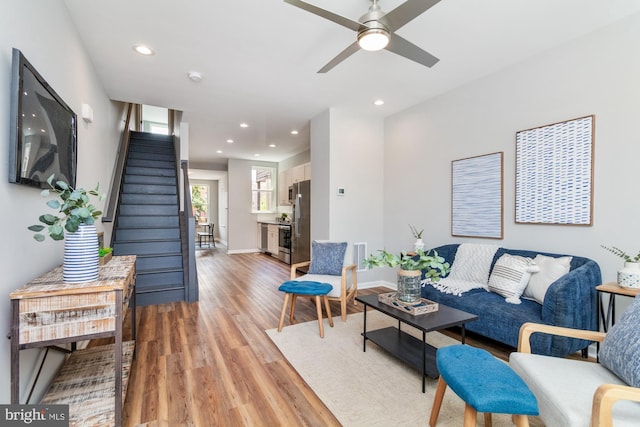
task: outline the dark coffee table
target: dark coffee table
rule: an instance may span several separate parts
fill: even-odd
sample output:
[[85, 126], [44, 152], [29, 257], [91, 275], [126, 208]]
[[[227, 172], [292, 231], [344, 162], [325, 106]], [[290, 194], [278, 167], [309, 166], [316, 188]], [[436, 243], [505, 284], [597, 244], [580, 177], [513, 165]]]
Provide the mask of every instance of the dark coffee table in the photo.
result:
[[[355, 297], [358, 302], [364, 304], [363, 351], [366, 351], [366, 341], [370, 340], [394, 356], [418, 370], [422, 373], [422, 391], [425, 392], [425, 377], [438, 378], [439, 374], [435, 360], [436, 348], [426, 343], [426, 332], [436, 331], [455, 326], [461, 326], [461, 342], [465, 343], [465, 323], [476, 320], [478, 316], [440, 304], [438, 311], [419, 315], [412, 315], [378, 301], [378, 294]], [[372, 308], [398, 320], [398, 327], [389, 327], [372, 331], [367, 331], [367, 306]], [[401, 323], [406, 324], [422, 331], [422, 341], [401, 330]]]

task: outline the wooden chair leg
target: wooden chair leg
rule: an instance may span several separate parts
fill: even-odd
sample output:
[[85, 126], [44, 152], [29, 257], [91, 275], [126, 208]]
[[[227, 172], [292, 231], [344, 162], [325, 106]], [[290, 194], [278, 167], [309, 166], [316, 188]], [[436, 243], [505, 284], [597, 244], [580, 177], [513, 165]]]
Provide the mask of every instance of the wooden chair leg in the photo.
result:
[[528, 415], [516, 414], [514, 414], [512, 417], [514, 424], [518, 427], [529, 427]]
[[324, 331], [322, 317], [322, 308], [321, 299], [319, 295], [315, 297], [315, 301], [317, 314], [318, 318], [319, 328], [320, 337], [324, 339]]
[[485, 427], [491, 427], [492, 425], [492, 414], [490, 413], [485, 412], [484, 415], [484, 419]]
[[285, 293], [285, 295], [280, 318], [278, 328], [278, 332], [282, 331], [286, 309], [290, 294], [289, 293]]
[[294, 315], [295, 307], [297, 296], [297, 294], [292, 294], [291, 304], [290, 311], [290, 323], [293, 323], [294, 321]]
[[475, 427], [477, 424], [476, 419], [477, 421], [477, 412], [473, 407], [466, 403], [465, 404], [464, 421], [463, 426], [466, 427]]
[[438, 382], [430, 417], [429, 423], [430, 427], [435, 427], [439, 414], [440, 409], [447, 386], [447, 385], [442, 376], [440, 376]]
[[328, 318], [330, 327], [333, 327], [334, 325], [331, 311], [329, 301], [326, 295], [323, 297]]
[[343, 299], [340, 301], [341, 305], [341, 318], [342, 322], [346, 322], [347, 316], [347, 306], [346, 308], [347, 303], [345, 299]]

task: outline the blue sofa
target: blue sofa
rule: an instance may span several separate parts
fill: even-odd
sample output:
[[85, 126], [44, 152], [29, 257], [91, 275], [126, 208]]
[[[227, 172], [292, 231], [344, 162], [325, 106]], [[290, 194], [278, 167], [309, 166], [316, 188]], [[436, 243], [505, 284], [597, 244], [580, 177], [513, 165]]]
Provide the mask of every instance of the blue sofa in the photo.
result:
[[[533, 322], [578, 329], [597, 330], [596, 287], [602, 283], [600, 269], [597, 263], [587, 258], [573, 256], [569, 272], [551, 285], [546, 293], [543, 306], [533, 300], [523, 299], [521, 304], [511, 304], [506, 302], [503, 296], [481, 289], [474, 289], [459, 296], [443, 293], [428, 284], [422, 287], [422, 296], [430, 300], [477, 315], [479, 319], [466, 324], [466, 330], [476, 333], [513, 347], [517, 347], [519, 330], [524, 322]], [[586, 348], [591, 343], [582, 340], [538, 334], [532, 337], [532, 353], [555, 356], [564, 356]], [[532, 258], [539, 254], [553, 257], [568, 256], [556, 254], [523, 250], [499, 248], [493, 259], [491, 269], [504, 253]], [[452, 266], [459, 244], [451, 244], [432, 248]]]

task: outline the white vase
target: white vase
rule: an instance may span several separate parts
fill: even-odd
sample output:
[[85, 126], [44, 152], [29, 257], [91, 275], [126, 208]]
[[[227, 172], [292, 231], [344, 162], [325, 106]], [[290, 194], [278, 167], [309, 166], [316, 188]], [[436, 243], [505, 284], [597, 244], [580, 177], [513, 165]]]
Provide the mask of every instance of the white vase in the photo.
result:
[[625, 288], [636, 289], [640, 289], [640, 263], [636, 262], [625, 262], [624, 268], [618, 271], [617, 276], [617, 281], [618, 285]]
[[423, 250], [424, 248], [424, 244], [421, 238], [418, 238], [414, 244], [414, 251]]
[[401, 270], [398, 271], [397, 282], [397, 299], [402, 302], [408, 304], [418, 304], [421, 300], [421, 285], [420, 281], [422, 273], [421, 270]]
[[95, 225], [80, 225], [77, 231], [73, 233], [66, 232], [65, 237], [65, 249], [63, 267], [63, 279], [65, 283], [82, 283], [97, 280], [99, 259], [98, 248], [98, 237]]

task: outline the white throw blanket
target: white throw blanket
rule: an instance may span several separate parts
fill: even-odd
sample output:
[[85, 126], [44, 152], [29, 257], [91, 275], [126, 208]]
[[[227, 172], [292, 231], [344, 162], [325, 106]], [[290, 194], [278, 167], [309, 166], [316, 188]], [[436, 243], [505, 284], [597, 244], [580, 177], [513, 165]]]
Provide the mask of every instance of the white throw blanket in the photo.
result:
[[463, 293], [473, 289], [479, 288], [488, 289], [488, 283], [491, 264], [494, 256], [500, 246], [494, 245], [463, 243], [458, 247], [453, 264], [449, 275], [438, 282], [434, 282], [424, 281], [442, 292], [459, 296]]

